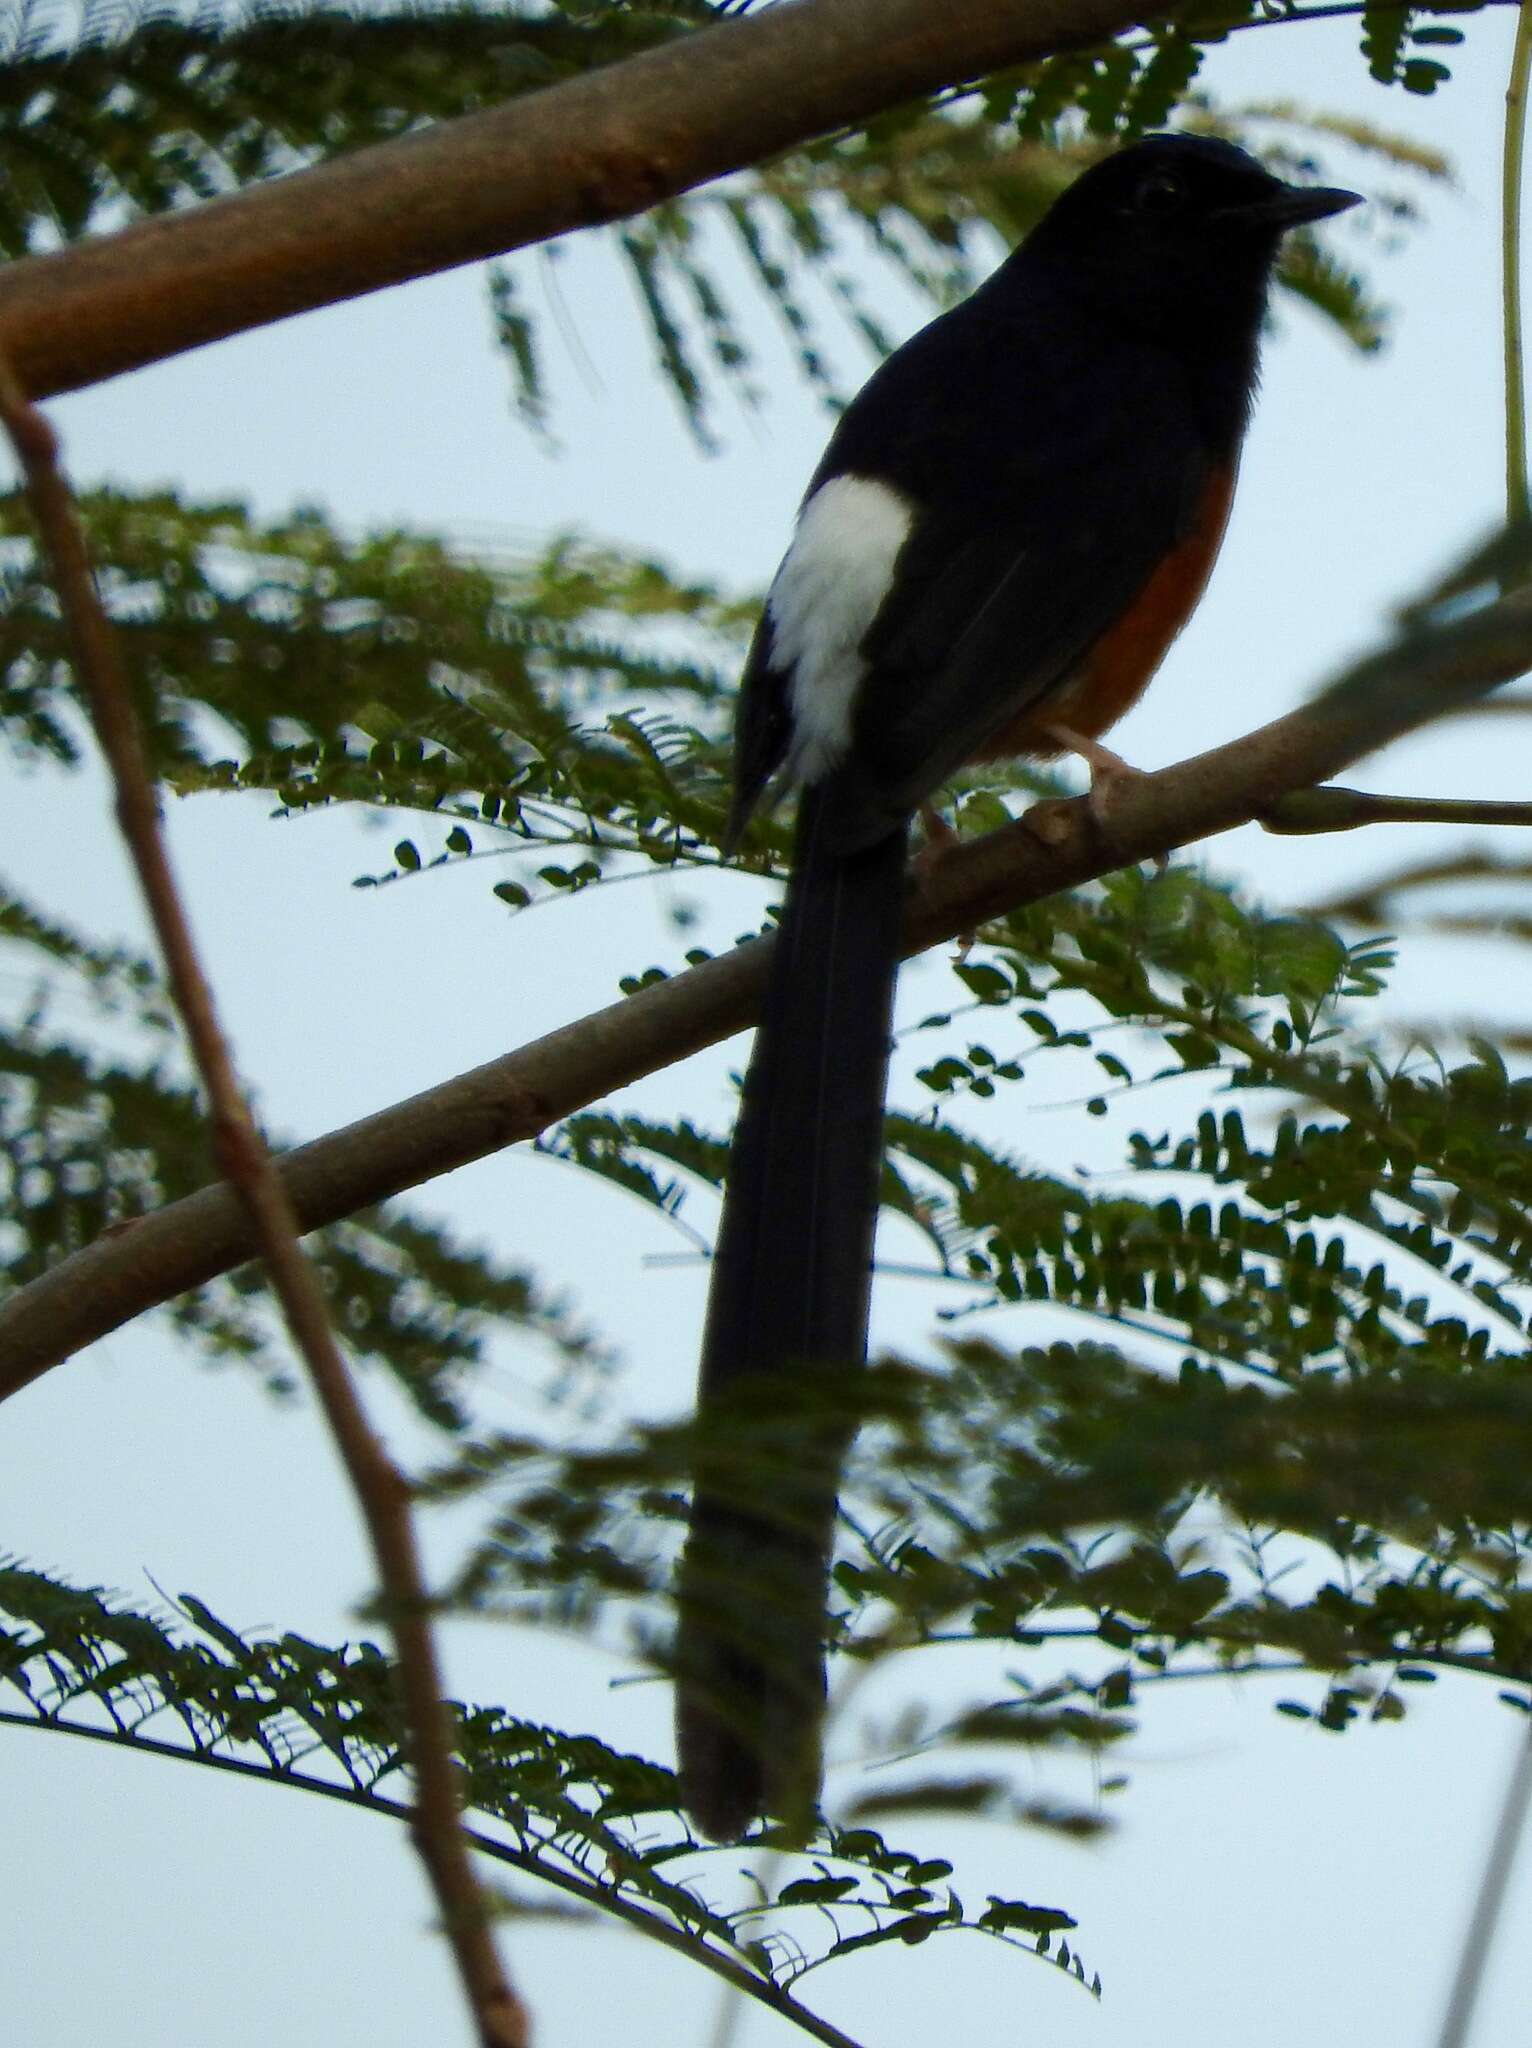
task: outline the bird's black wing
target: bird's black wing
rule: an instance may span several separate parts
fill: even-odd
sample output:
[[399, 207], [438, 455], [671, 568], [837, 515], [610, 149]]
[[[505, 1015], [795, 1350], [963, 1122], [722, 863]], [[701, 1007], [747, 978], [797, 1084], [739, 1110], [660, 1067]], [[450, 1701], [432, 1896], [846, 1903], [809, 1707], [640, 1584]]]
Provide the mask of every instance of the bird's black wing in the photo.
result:
[[[1203, 509], [1214, 473], [1213, 452], [1176, 386], [1168, 384], [1120, 392], [1115, 402], [1067, 432], [1040, 420], [1032, 439], [1016, 438], [998, 479], [993, 465], [965, 498], [926, 506], [901, 555], [898, 579], [863, 643], [869, 669], [859, 700], [839, 829], [843, 846], [867, 843], [915, 807], [962, 764], [983, 752], [1009, 724], [1062, 690], [1096, 642], [1118, 625], [1157, 568], [1190, 535]], [[1155, 451], [1152, 467], [1141, 459], [1144, 447]]]
[[[998, 318], [984, 292], [931, 324], [881, 367], [842, 418], [804, 501], [837, 475], [884, 482], [912, 505], [914, 522], [887, 595], [862, 644], [870, 668], [858, 704], [838, 835], [849, 848], [892, 828], [1011, 719], [1062, 686], [1096, 639], [1115, 625], [1164, 556], [1186, 535], [1203, 504], [1214, 457], [1178, 364], [1091, 322], [1040, 284], [1036, 297]], [[735, 836], [788, 749], [792, 729], [786, 678], [773, 666], [770, 615], [763, 616], [744, 671], [736, 731]]]

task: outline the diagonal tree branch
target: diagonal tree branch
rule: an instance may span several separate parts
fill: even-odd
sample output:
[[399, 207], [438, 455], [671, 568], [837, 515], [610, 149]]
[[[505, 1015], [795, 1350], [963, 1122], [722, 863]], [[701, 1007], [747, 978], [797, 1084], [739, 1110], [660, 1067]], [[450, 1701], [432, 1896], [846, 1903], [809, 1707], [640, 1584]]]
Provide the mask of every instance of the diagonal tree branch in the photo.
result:
[[0, 346], [34, 398], [69, 390], [289, 316], [637, 212], [697, 185], [921, 95], [1004, 67], [1110, 39], [1143, 15], [1129, 0], [838, 0], [792, 0], [543, 90], [182, 212], [139, 222], [116, 234], [11, 264], [0, 275]]
[[[1532, 664], [1532, 591], [1521, 590], [1457, 622], [1417, 632], [1356, 664], [1314, 702], [1232, 743], [1155, 773], [1133, 778], [1115, 794], [1106, 834], [1082, 798], [1039, 806], [1027, 820], [952, 850], [911, 895], [904, 942], [906, 956], [970, 931], [990, 917], [1265, 816], [1285, 794], [1325, 781], [1386, 742], [1523, 674]], [[281, 1175], [302, 1228], [316, 1228], [537, 1133], [609, 1092], [729, 1036], [753, 1021], [767, 974], [771, 940], [766, 938], [688, 971], [456, 1078], [282, 1155]], [[109, 1232], [20, 1290], [0, 1308], [0, 1400], [131, 1318], [244, 1262], [257, 1248], [249, 1225], [228, 1189], [212, 1187]]]

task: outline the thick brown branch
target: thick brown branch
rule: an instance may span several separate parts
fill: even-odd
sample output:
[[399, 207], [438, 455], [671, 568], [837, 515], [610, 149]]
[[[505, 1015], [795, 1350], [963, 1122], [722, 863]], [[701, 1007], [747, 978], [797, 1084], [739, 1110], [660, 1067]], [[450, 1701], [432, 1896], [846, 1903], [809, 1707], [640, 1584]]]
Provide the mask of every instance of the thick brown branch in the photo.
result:
[[617, 218], [921, 94], [1020, 62], [1109, 39], [1141, 16], [1131, 0], [836, 0], [794, 0], [508, 103], [101, 239], [13, 264], [0, 273], [0, 345], [34, 397], [65, 391], [279, 319]]
[[333, 1332], [322, 1286], [299, 1245], [297, 1220], [286, 1188], [249, 1114], [182, 905], [162, 832], [158, 803], [116, 640], [98, 595], [76, 506], [60, 467], [53, 430], [24, 396], [10, 363], [0, 356], [0, 413], [26, 474], [27, 488], [68, 628], [75, 665], [112, 778], [118, 817], [166, 964], [167, 978], [208, 1097], [214, 1152], [253, 1245], [260, 1250], [296, 1347], [308, 1368], [372, 1539], [397, 1655], [397, 1671], [416, 1797], [411, 1829], [440, 1905], [482, 2048], [527, 2048], [528, 2018], [502, 1972], [460, 1824], [451, 1728], [442, 1690], [407, 1486], [367, 1422]]
[[[1217, 750], [1124, 784], [1114, 796], [1107, 840], [1082, 800], [1046, 806], [1044, 816], [952, 850], [912, 894], [904, 950], [916, 953], [1024, 904], [1266, 815], [1285, 794], [1325, 780], [1404, 730], [1521, 674], [1532, 664], [1532, 598], [1519, 593], [1468, 619], [1367, 659], [1317, 702]], [[520, 1140], [623, 1085], [729, 1036], [752, 1021], [767, 971], [769, 939], [699, 966], [444, 1084], [283, 1155], [281, 1174], [302, 1228], [316, 1228]], [[16, 1293], [0, 1310], [0, 1399], [136, 1315], [249, 1259], [255, 1247], [249, 1226], [228, 1190], [214, 1186], [104, 1236]]]

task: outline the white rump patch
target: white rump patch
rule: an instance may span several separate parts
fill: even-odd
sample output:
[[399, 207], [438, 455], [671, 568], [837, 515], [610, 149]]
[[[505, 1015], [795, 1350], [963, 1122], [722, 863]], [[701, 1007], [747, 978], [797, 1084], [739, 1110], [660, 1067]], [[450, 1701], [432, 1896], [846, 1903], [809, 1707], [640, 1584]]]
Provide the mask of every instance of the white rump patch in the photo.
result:
[[830, 479], [816, 491], [800, 513], [795, 536], [767, 596], [774, 668], [789, 676], [793, 735], [783, 773], [784, 782], [815, 782], [834, 768], [849, 747], [854, 699], [867, 670], [860, 646], [891, 586], [895, 561], [912, 528], [914, 513], [910, 503], [887, 484], [849, 474]]

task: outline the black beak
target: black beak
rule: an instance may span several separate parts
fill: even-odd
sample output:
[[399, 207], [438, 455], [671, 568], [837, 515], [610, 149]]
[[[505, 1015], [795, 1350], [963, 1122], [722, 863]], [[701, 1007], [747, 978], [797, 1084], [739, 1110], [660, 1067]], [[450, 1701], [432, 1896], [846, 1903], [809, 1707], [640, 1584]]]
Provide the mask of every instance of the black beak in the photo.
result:
[[1362, 202], [1362, 195], [1340, 188], [1279, 186], [1266, 198], [1232, 209], [1241, 221], [1273, 228], [1280, 232], [1336, 215]]

